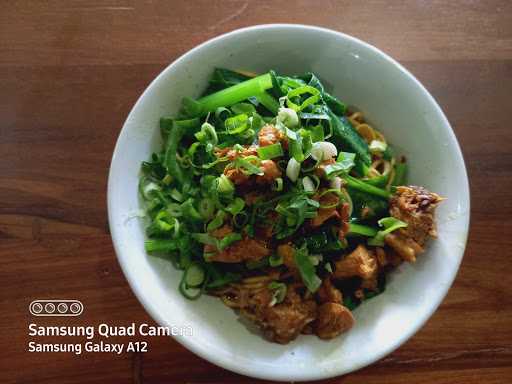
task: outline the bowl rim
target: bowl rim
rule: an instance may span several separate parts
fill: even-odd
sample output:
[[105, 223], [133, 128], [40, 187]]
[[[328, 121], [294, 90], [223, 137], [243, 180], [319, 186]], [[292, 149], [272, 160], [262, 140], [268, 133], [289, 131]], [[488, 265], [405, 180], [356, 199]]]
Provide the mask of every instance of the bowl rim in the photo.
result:
[[452, 269], [449, 283], [442, 287], [436, 298], [428, 311], [416, 321], [415, 325], [387, 348], [348, 368], [334, 369], [328, 371], [320, 370], [314, 370], [296, 375], [282, 374], [275, 370], [261, 370], [243, 364], [235, 363], [227, 359], [209, 353], [207, 348], [189, 338], [181, 335], [173, 336], [182, 346], [209, 362], [239, 374], [261, 379], [283, 381], [301, 381], [326, 379], [352, 372], [374, 363], [397, 349], [413, 336], [428, 321], [444, 299], [453, 283], [458, 272], [464, 255], [468, 237], [470, 217], [470, 193], [468, 176], [466, 166], [460, 146], [451, 126], [440, 106], [419, 80], [394, 59], [381, 50], [362, 40], [338, 31], [322, 27], [310, 25], [289, 23], [273, 23], [254, 25], [237, 29], [209, 39], [187, 51], [168, 65], [150, 82], [131, 109], [118, 136], [111, 160], [108, 178], [107, 195], [107, 203], [109, 226], [116, 256], [123, 272], [134, 294], [143, 307], [155, 322], [161, 325], [166, 323], [152, 304], [146, 299], [142, 289], [135, 282], [135, 276], [130, 269], [126, 258], [123, 258], [119, 244], [121, 231], [112, 224], [115, 220], [112, 207], [114, 186], [112, 166], [119, 155], [120, 138], [128, 132], [126, 126], [132, 113], [155, 85], [167, 72], [172, 71], [174, 67], [206, 46], [228, 37], [252, 31], [292, 29], [313, 32], [320, 32], [333, 35], [337, 37], [361, 46], [384, 59], [394, 66], [406, 77], [418, 87], [424, 97], [428, 99], [435, 113], [445, 127], [454, 144], [455, 155], [460, 163], [465, 183], [463, 188], [466, 192], [467, 208], [463, 233], [463, 246], [460, 251], [459, 259]]

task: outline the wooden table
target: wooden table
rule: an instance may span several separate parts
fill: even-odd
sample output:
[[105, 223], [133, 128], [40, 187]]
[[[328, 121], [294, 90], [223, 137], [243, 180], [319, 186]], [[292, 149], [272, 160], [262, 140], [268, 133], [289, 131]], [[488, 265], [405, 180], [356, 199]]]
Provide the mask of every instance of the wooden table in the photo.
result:
[[[507, 1], [413, 1], [405, 2], [267, 1], [166, 1], [138, 2], [114, 1], [3, 1], [0, 10], [0, 269], [1, 382], [58, 383], [255, 382], [202, 361], [168, 337], [152, 338], [149, 353], [75, 355], [27, 353], [29, 314], [26, 306], [35, 298], [77, 298], [83, 300], [87, 311], [71, 324], [108, 324], [153, 323], [131, 292], [116, 260], [107, 226], [106, 187], [110, 157], [123, 120], [144, 88], [166, 65], [197, 44], [226, 31], [253, 24], [280, 22], [315, 24], [346, 32], [377, 46], [405, 65], [432, 93], [446, 113], [461, 143], [469, 173], [472, 197], [472, 218], [468, 247], [458, 276], [444, 303], [421, 331], [395, 352], [374, 365], [328, 383], [512, 383], [512, 198], [512, 142], [511, 138], [512, 84], [512, 3]], [[69, 324], [42, 318], [40, 325]]]

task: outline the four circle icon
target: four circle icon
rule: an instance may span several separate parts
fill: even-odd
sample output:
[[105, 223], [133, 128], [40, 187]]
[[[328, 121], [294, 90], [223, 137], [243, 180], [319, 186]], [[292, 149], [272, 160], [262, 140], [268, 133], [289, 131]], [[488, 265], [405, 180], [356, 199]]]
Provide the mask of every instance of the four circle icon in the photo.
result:
[[84, 307], [82, 303], [78, 300], [61, 300], [56, 299], [52, 300], [35, 300], [30, 303], [29, 308], [30, 313], [35, 316], [79, 316], [83, 311]]

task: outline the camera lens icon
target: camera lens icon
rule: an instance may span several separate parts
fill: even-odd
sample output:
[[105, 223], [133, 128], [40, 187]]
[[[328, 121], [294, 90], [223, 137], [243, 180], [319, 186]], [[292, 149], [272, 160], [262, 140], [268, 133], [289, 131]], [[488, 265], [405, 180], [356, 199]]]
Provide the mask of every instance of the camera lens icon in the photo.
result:
[[32, 313], [39, 314], [43, 311], [43, 306], [42, 304], [38, 302], [33, 302], [30, 309]]
[[63, 314], [67, 312], [68, 310], [68, 305], [65, 303], [59, 303], [57, 307], [57, 311], [61, 314]]
[[81, 312], [83, 309], [82, 305], [78, 303], [72, 303], [70, 306], [70, 310], [73, 314], [77, 314]]
[[56, 307], [55, 304], [51, 303], [47, 303], [46, 305], [45, 303], [44, 309], [47, 314], [51, 314], [55, 312]]

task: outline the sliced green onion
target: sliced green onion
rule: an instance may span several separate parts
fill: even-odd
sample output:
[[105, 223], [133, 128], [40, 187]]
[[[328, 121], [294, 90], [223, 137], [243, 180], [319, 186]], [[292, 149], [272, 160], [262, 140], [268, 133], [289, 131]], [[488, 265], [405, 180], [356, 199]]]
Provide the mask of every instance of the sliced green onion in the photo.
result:
[[154, 220], [154, 222], [160, 231], [167, 232], [174, 228], [175, 221], [176, 219], [170, 215], [167, 211], [160, 211], [156, 216]]
[[206, 122], [202, 124], [201, 129], [199, 132], [195, 133], [195, 137], [196, 137], [198, 141], [204, 144], [206, 143], [210, 143], [215, 146], [218, 142], [218, 138], [217, 134], [213, 125], [207, 122]]
[[274, 180], [272, 184], [272, 190], [277, 191], [282, 191], [283, 189], [283, 179], [280, 177], [279, 177], [275, 179]]
[[187, 268], [184, 273], [184, 277], [185, 283], [187, 287], [199, 287], [205, 280], [205, 272], [203, 268], [197, 263], [192, 263]]
[[232, 115], [231, 111], [227, 108], [223, 107], [220, 107], [215, 110], [215, 117], [219, 120], [225, 121], [223, 120], [225, 120]]
[[195, 220], [202, 220], [202, 216], [201, 215], [194, 206], [194, 199], [190, 198], [181, 204], [181, 211], [183, 215], [187, 218], [189, 218]]
[[171, 203], [167, 205], [167, 211], [171, 216], [175, 217], [179, 217], [183, 215], [181, 206], [180, 205], [180, 204], [175, 203]]
[[235, 228], [240, 229], [244, 227], [248, 222], [249, 218], [247, 214], [247, 213], [242, 211], [233, 216], [232, 221]]
[[161, 187], [159, 185], [152, 181], [148, 178], [144, 176], [142, 176], [139, 182], [139, 190], [141, 195], [144, 199], [145, 200], [149, 200], [153, 198], [154, 196], [154, 192], [159, 191], [161, 191]]
[[288, 162], [286, 169], [286, 174], [289, 179], [293, 182], [297, 181], [299, 175], [300, 169], [300, 163], [298, 162], [292, 157]]
[[216, 179], [217, 181], [217, 191], [220, 193], [230, 193], [234, 191], [234, 186], [230, 179], [225, 175], [221, 175]]
[[216, 215], [213, 220], [208, 223], [207, 227], [207, 231], [210, 232], [221, 227], [224, 223], [225, 217], [226, 215], [224, 211], [220, 210], [218, 211], [217, 211]]
[[210, 245], [215, 247], [218, 248], [218, 239], [212, 236], [207, 233], [194, 233], [190, 236], [192, 236], [192, 238], [199, 242], [203, 244]]
[[277, 121], [290, 128], [294, 128], [298, 126], [299, 124], [299, 118], [296, 111], [294, 109], [288, 108], [284, 108], [280, 107], [277, 116]]
[[273, 306], [276, 304], [280, 303], [285, 299], [287, 291], [287, 285], [281, 282], [272, 281], [274, 282], [269, 283], [268, 287], [272, 292], [272, 299], [269, 305]]
[[225, 209], [225, 210], [233, 215], [233, 216], [238, 214], [238, 213], [242, 211], [245, 205], [245, 201], [239, 197], [236, 197]]
[[306, 176], [303, 178], [302, 179], [302, 184], [305, 192], [314, 192], [315, 190], [315, 185], [311, 179], [310, 177]]
[[283, 257], [279, 255], [277, 253], [272, 255], [269, 258], [269, 265], [272, 267], [276, 267], [282, 265], [284, 261], [283, 262]]
[[182, 295], [186, 298], [190, 300], [194, 300], [198, 299], [201, 295], [203, 290], [202, 288], [187, 287], [185, 279], [185, 275], [184, 273], [181, 281], [179, 285], [179, 290]]
[[263, 160], [273, 159], [274, 158], [283, 156], [284, 153], [280, 142], [266, 146], [257, 148], [258, 157]]
[[169, 194], [173, 199], [179, 202], [183, 202], [184, 198], [184, 196], [175, 188], [171, 190]]
[[235, 116], [227, 118], [224, 123], [226, 129], [229, 134], [238, 134], [243, 132], [247, 129], [249, 128], [248, 116], [245, 114], [240, 114]]
[[227, 235], [221, 240], [220, 240], [218, 244], [218, 248], [221, 252], [223, 250], [232, 244], [242, 239], [242, 238], [241, 234], [233, 232]]
[[[286, 96], [286, 103], [288, 107], [296, 111], [301, 111], [310, 105], [314, 104], [318, 102], [320, 98], [320, 91], [312, 86], [305, 85], [294, 89], [288, 92]], [[308, 93], [312, 95], [305, 100], [300, 106], [291, 101], [292, 98], [299, 96]]]
[[144, 245], [145, 247], [145, 251], [149, 253], [156, 252], [169, 252], [174, 251], [178, 249], [178, 245], [175, 239], [151, 239], [145, 241]]
[[208, 198], [204, 198], [199, 202], [199, 206], [198, 210], [200, 214], [204, 220], [210, 220], [213, 216], [215, 208], [215, 204], [213, 200]]

